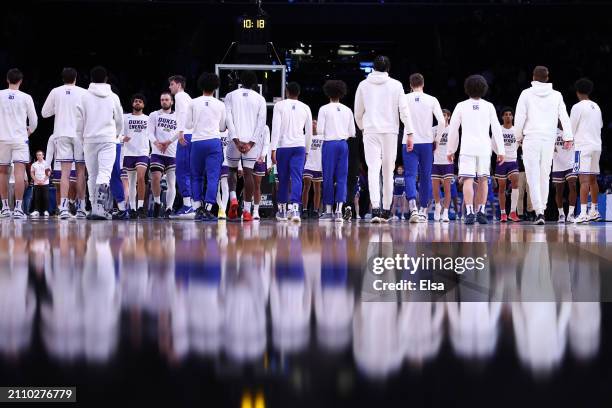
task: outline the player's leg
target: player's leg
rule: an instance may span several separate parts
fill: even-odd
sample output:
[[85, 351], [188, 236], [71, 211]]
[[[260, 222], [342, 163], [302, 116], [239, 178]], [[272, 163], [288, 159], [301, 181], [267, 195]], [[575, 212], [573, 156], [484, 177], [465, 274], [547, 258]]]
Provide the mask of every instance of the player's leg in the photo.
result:
[[217, 218], [212, 214], [212, 209], [216, 199], [216, 193], [220, 178], [221, 169], [223, 161], [223, 150], [221, 140], [217, 139], [213, 139], [204, 141], [206, 149], [205, 161], [206, 165], [205, 169], [206, 173], [206, 191], [204, 197], [204, 205], [205, 209], [203, 221], [216, 221]]
[[520, 220], [517, 214], [516, 214], [519, 197], [519, 191], [518, 187], [519, 179], [519, 175], [518, 171], [508, 174], [508, 180], [510, 181], [511, 193], [511, 197], [510, 214], [509, 219], [514, 222], [519, 222]]
[[[8, 162], [2, 162], [0, 165], [0, 196], [2, 200], [2, 210], [0, 213], [0, 217], [5, 218], [11, 216], [11, 211], [9, 205], [9, 190], [8, 186], [10, 165], [10, 151], [8, 157]], [[6, 153], [1, 150], [6, 150], [6, 146], [0, 146], [0, 155], [2, 156]]]
[[261, 183], [263, 178], [266, 175], [267, 169], [265, 162], [255, 162], [253, 170], [253, 210], [252, 215], [254, 220], [259, 220], [260, 218], [259, 209], [261, 201]]
[[179, 218], [192, 218], [196, 215], [192, 207], [192, 181], [191, 156], [192, 143], [191, 142], [191, 135], [187, 134], [185, 136], [184, 134], [185, 144], [177, 143], [176, 160], [176, 179], [180, 193], [183, 198], [183, 206], [173, 215]]
[[295, 147], [290, 148], [289, 173], [290, 171], [291, 188], [290, 203], [292, 206], [292, 214], [291, 221], [296, 222], [301, 222], [299, 207], [301, 200], [302, 184], [303, 172], [305, 161], [305, 147]]
[[500, 215], [501, 213], [500, 222], [507, 222], [506, 205], [506, 179], [502, 177], [498, 177], [496, 178], [498, 185], [498, 197], [500, 209]]
[[[195, 219], [201, 221], [203, 220], [204, 211], [202, 199], [204, 176], [205, 169], [209, 166], [206, 162], [207, 158], [207, 151], [205, 141], [197, 141], [191, 144], [190, 159], [190, 163], [188, 167], [190, 169], [191, 183], [190, 182], [192, 196], [190, 197], [191, 201], [190, 205], [196, 212]], [[180, 168], [184, 165], [179, 165], [180, 161], [177, 160], [177, 180], [182, 194], [185, 175], [180, 173], [185, 170]]]
[[312, 182], [312, 175], [309, 171], [305, 170], [304, 172], [303, 179], [303, 183], [302, 200], [303, 216], [308, 210], [308, 205], [310, 190]]
[[153, 196], [154, 205], [153, 210], [153, 218], [159, 218], [161, 215], [161, 194], [162, 190], [161, 185], [162, 174], [166, 171], [164, 162], [163, 157], [153, 154], [151, 157], [151, 164], [150, 168], [151, 172], [151, 189]]
[[72, 160], [61, 161], [61, 167], [60, 190], [60, 200], [58, 208], [59, 212], [59, 219], [65, 219], [70, 218], [69, 207], [68, 205], [69, 201], [68, 197], [70, 185], [70, 174], [72, 166]]
[[553, 184], [555, 188], [555, 200], [556, 206], [558, 210], [559, 215], [558, 222], [560, 223], [564, 223], [566, 219], [564, 210], [563, 205], [563, 199], [565, 188], [565, 181], [562, 177], [560, 180], [555, 177], [553, 172]]
[[[440, 193], [441, 179], [436, 175], [432, 175], [432, 192], [434, 203], [434, 221], [439, 221], [441, 216], [442, 206], [440, 202]], [[445, 200], [446, 198], [446, 192], [445, 194]]]
[[25, 165], [28, 160], [22, 160], [20, 161], [14, 161], [14, 168], [15, 190], [15, 206], [13, 214], [13, 218], [27, 218], [23, 208], [23, 198], [25, 187], [25, 182], [27, 181], [25, 178]]
[[[146, 191], [146, 176], [148, 165], [148, 158], [144, 158], [142, 162], [137, 164], [136, 171], [136, 181], [137, 205], [137, 209], [144, 209], [144, 203]], [[144, 210], [143, 213], [144, 216]]]
[[238, 218], [239, 204], [237, 198], [237, 173], [238, 165], [242, 158], [242, 154], [234, 143], [230, 141], [230, 142], [227, 146], [226, 151], [227, 161], [229, 170], [228, 179], [228, 183], [230, 194], [230, 206], [228, 212], [228, 217], [230, 220]]
[[371, 205], [372, 207], [372, 217], [371, 222], [376, 223], [381, 221], [380, 215], [381, 205], [380, 182], [380, 173], [383, 161], [383, 146], [378, 134], [364, 134], [363, 140], [364, 142], [364, 150], [365, 158], [368, 169], [368, 185]]
[[229, 199], [229, 187], [228, 182], [229, 170], [228, 166], [222, 166], [221, 171], [220, 180], [218, 190], [217, 199], [217, 203], [219, 207], [218, 216], [219, 219], [225, 219], [227, 206]]
[[431, 196], [432, 182], [431, 178], [433, 159], [433, 143], [424, 143], [422, 144], [416, 144], [418, 157], [418, 170], [420, 183], [419, 184], [420, 189], [419, 192], [420, 220], [422, 222], [427, 222], [427, 212]]
[[418, 216], [418, 210], [416, 201], [417, 195], [417, 184], [416, 180], [418, 169], [418, 157], [415, 151], [407, 152], [406, 149], [406, 145], [402, 145], [402, 155], [404, 170], [405, 192], [406, 198], [408, 201], [410, 217], [410, 222], [414, 223], [419, 221]]
[[113, 197], [117, 204], [119, 212], [113, 216], [113, 219], [129, 219], [129, 214], [127, 210], [126, 196], [121, 177], [122, 170], [121, 149], [121, 144], [116, 144], [115, 150], [116, 150], [111, 170], [110, 187]]
[[167, 184], [166, 199], [166, 207], [164, 217], [169, 219], [174, 207], [177, 189], [176, 176], [176, 165], [166, 166], [166, 180]]
[[248, 167], [249, 165], [253, 166], [253, 162], [248, 164], [245, 162], [243, 169], [244, 188], [243, 193], [243, 210], [242, 219], [246, 221], [252, 221], [252, 216], [251, 212], [253, 199], [254, 188], [254, 184], [253, 167]]
[[336, 206], [336, 221], [339, 222], [343, 220], [342, 213], [342, 206], [346, 199], [347, 191], [348, 163], [348, 144], [344, 141], [336, 141], [334, 144], [335, 167], [334, 171], [336, 180], [335, 198]]
[[478, 208], [477, 215], [477, 219], [479, 223], [484, 224], [488, 223], [486, 217], [485, 207], [489, 193], [488, 176], [483, 175], [481, 176], [479, 175], [478, 181], [478, 186], [475, 199], [475, 207]]
[[600, 172], [599, 165], [600, 155], [601, 151], [596, 151], [591, 153], [590, 173], [590, 189], [589, 187], [591, 198], [591, 210], [589, 213], [589, 219], [592, 221], [597, 221], [601, 220], [601, 216], [598, 210], [598, 203], [599, 187], [597, 181], [597, 176]]
[[517, 213], [519, 217], [522, 217], [524, 213], [524, 202], [526, 195], [526, 179], [525, 172], [523, 171], [518, 173], [518, 194]]
[[313, 179], [312, 183], [313, 189], [313, 209], [315, 217], [318, 218], [318, 215], [321, 209], [322, 183], [322, 178], [317, 178], [319, 179]]
[[568, 186], [569, 191], [568, 196], [568, 200], [569, 204], [568, 209], [567, 222], [573, 222], [575, 218], [575, 208], [577, 200], [577, 187], [576, 189], [577, 176], [571, 172], [566, 178]]
[[322, 184], [323, 190], [323, 196], [324, 214], [321, 219], [323, 221], [328, 221], [333, 219], [334, 189], [335, 165], [333, 147], [333, 141], [325, 141], [322, 146], [321, 151], [322, 174], [323, 178]]
[[441, 222], [449, 222], [449, 218], [448, 214], [450, 206], [452, 192], [451, 191], [451, 186], [452, 176], [448, 177], [448, 176], [443, 179], [444, 199], [442, 204], [443, 208], [443, 212], [441, 218]]
[[386, 134], [384, 135], [377, 135], [380, 139], [380, 143], [382, 146], [382, 165], [383, 187], [383, 212], [382, 216], [385, 222], [389, 221], [391, 216], [390, 209], [393, 195], [394, 179], [394, 172], [397, 153], [397, 146], [395, 142], [396, 135]]
[[277, 203], [278, 207], [277, 220], [283, 221], [287, 220], [287, 205], [289, 197], [289, 191], [290, 169], [289, 164], [290, 156], [288, 148], [280, 148], [276, 150], [276, 154], [278, 178]]

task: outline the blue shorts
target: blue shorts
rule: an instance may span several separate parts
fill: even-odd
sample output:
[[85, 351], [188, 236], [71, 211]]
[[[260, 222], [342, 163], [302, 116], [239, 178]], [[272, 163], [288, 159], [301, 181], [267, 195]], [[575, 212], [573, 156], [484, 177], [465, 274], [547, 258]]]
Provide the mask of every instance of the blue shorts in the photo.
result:
[[313, 180], [311, 181], [323, 182], [322, 171], [316, 171], [308, 169], [304, 169], [303, 174], [303, 178], [309, 178]]

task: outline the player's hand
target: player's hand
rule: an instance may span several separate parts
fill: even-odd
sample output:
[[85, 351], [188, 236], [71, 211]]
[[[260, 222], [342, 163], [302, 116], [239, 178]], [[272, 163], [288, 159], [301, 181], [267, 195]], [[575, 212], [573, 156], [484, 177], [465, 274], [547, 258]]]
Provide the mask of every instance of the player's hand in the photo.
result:
[[187, 142], [184, 136], [184, 134], [183, 132], [179, 132], [178, 139], [179, 142], [182, 146], [186, 146], [187, 144]]
[[32, 134], [32, 130], [31, 132], [30, 128], [27, 128], [27, 131], [28, 137]]
[[155, 147], [161, 151], [162, 149], [162, 145], [159, 141], [155, 141], [153, 144]]
[[237, 176], [240, 178], [244, 177], [243, 176], [243, 169], [238, 169], [237, 172]]
[[243, 143], [243, 151], [241, 151], [245, 154], [248, 153], [251, 149], [253, 145], [253, 143], [251, 142], [247, 143]]
[[126, 135], [123, 137], [123, 141], [125, 142], [129, 142], [131, 139], [131, 137]]
[[232, 139], [233, 142], [238, 149], [239, 151], [241, 147], [241, 143], [242, 144], [238, 138], [236, 138]]
[[563, 149], [567, 150], [571, 149], [573, 145], [573, 141], [565, 141], [563, 145]]
[[447, 157], [447, 159], [449, 163], [453, 163], [454, 161], [454, 154], [448, 154]]
[[502, 164], [504, 163], [505, 157], [504, 155], [498, 155], [497, 158], [497, 163], [501, 165]]
[[257, 163], [262, 163], [264, 162], [264, 158], [265, 157], [261, 156], [257, 158]]
[[414, 147], [413, 140], [413, 136], [414, 135], [410, 134], [407, 136], [406, 147], [406, 151], [409, 152], [413, 151]]
[[273, 150], [271, 154], [271, 160], [274, 165], [278, 164], [277, 163], [276, 156], [276, 150]]

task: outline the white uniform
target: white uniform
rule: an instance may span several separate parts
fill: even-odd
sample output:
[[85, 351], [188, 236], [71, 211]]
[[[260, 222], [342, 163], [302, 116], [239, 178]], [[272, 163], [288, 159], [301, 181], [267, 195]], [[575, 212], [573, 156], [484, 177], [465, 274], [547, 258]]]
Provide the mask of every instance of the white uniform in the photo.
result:
[[271, 150], [274, 151], [280, 148], [303, 147], [308, 155], [312, 138], [312, 114], [310, 108], [301, 101], [293, 99], [286, 99], [276, 103], [274, 107], [271, 137]]
[[[504, 161], [507, 162], [513, 162], [517, 161], [518, 142], [517, 142], [515, 134], [514, 127], [508, 129], [502, 126], [502, 134], [504, 145], [505, 154]], [[494, 139], [492, 143], [495, 143]]]
[[32, 164], [32, 168], [34, 171], [34, 177], [35, 181], [39, 182], [43, 182], [44, 186], [49, 184], [49, 178], [47, 178], [46, 174], [46, 170], [50, 168], [48, 166], [45, 161], [41, 162], [36, 161]]
[[60, 162], [69, 162], [74, 160], [80, 163], [84, 163], [84, 159], [83, 146], [81, 141], [77, 136], [77, 105], [86, 92], [83, 88], [73, 85], [63, 85], [53, 89], [50, 93], [42, 108], [42, 115], [44, 119], [55, 115], [54, 124], [54, 134], [58, 137], [57, 144], [56, 160]]
[[149, 137], [148, 139], [147, 131], [149, 116], [144, 114], [136, 115], [130, 113], [124, 115], [124, 123], [123, 132], [124, 136], [128, 136], [131, 140], [123, 142], [122, 152], [124, 156], [132, 157], [149, 156], [150, 148]]
[[0, 92], [0, 166], [7, 166], [15, 162], [26, 164], [30, 162], [30, 156], [28, 142], [28, 130], [33, 133], [37, 126], [38, 120], [33, 101], [30, 95], [18, 90], [5, 89]]
[[[454, 154], [458, 148], [459, 140], [459, 127], [463, 128], [459, 161], [459, 177], [478, 177], [489, 176], [492, 147], [498, 155], [505, 155], [504, 143], [502, 137], [502, 132], [494, 106], [489, 102], [483, 99], [469, 99], [458, 104], [453, 112], [449, 126], [448, 147], [448, 154]], [[492, 134], [494, 143], [492, 143], [489, 130]]]
[[259, 150], [255, 145], [248, 152], [244, 154], [240, 152], [233, 141], [235, 138], [244, 143], [252, 142], [257, 143], [261, 136], [266, 124], [266, 120], [267, 110], [265, 98], [253, 90], [239, 88], [227, 94], [225, 98], [227, 125], [229, 132], [229, 142], [227, 150], [228, 166], [236, 169], [241, 158], [245, 168], [253, 169]]
[[319, 109], [317, 120], [317, 131], [321, 138], [326, 141], [345, 140], [351, 137], [355, 137], [356, 130], [354, 116], [351, 110], [347, 106], [340, 103], [330, 102]]
[[[429, 143], [433, 143], [436, 135], [432, 132], [433, 119], [434, 115], [439, 125], [445, 123], [442, 110], [438, 100], [434, 97], [423, 92], [412, 92], [406, 95], [408, 106], [414, 128], [413, 139], [413, 144]], [[404, 132], [402, 144], [406, 144], [408, 135]]]
[[192, 142], [213, 139], [220, 139], [221, 135], [226, 129], [226, 113], [225, 104], [212, 96], [201, 96], [191, 101], [191, 104], [187, 112], [186, 119], [186, 126], [192, 129]]
[[192, 100], [190, 96], [184, 91], [181, 91], [174, 95], [175, 102], [175, 106], [177, 125], [177, 133], [183, 130], [184, 134], [192, 134], [193, 130], [188, 123], [188, 117], [191, 106]]
[[553, 166], [552, 171], [555, 172], [564, 171], [568, 170], [573, 169], [575, 152], [573, 147], [569, 149], [564, 149], [563, 131], [559, 129], [557, 133], [557, 137], [553, 157]]
[[442, 134], [438, 133], [438, 126], [434, 126], [432, 129], [432, 132], [435, 136], [436, 145], [436, 149], [434, 152], [434, 160], [433, 164], [440, 165], [446, 165], [451, 164], [448, 160], [447, 156], [448, 148], [447, 150], [448, 139], [448, 135], [449, 127], [445, 127], [441, 133]]
[[571, 110], [570, 120], [575, 141], [575, 158], [574, 171], [580, 174], [600, 174], [599, 162], [602, 149], [601, 132], [603, 125], [602, 114], [598, 105], [594, 102], [590, 100], [583, 100], [574, 105]]
[[324, 140], [320, 135], [314, 135], [311, 141], [310, 148], [305, 164], [305, 170], [308, 170], [312, 172], [322, 172], [322, 147]]
[[[176, 158], [176, 152], [177, 142], [175, 138], [177, 127], [176, 113], [174, 112], [167, 113], [161, 110], [150, 113], [147, 128], [147, 133], [152, 146], [152, 154], [162, 156]], [[154, 144], [155, 141], [164, 142], [169, 140], [174, 140], [168, 147], [163, 154]]]

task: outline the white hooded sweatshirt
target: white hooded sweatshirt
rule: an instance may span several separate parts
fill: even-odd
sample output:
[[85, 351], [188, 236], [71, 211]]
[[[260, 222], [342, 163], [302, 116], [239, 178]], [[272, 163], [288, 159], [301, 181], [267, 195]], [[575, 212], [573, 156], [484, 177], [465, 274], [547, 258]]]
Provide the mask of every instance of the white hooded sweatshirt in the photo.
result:
[[356, 91], [354, 111], [355, 119], [358, 126], [365, 134], [384, 134], [388, 133], [397, 134], [399, 130], [399, 117], [404, 124], [404, 133], [409, 134], [414, 133], [413, 126], [406, 97], [403, 88], [402, 84], [398, 81], [389, 77], [388, 73], [376, 71], [369, 74], [367, 78], [360, 83]]
[[517, 103], [515, 118], [515, 135], [517, 141], [521, 141], [525, 136], [537, 140], [548, 141], [553, 145], [556, 139], [558, 121], [560, 120], [564, 131], [564, 140], [569, 141], [573, 140], [573, 135], [570, 120], [561, 93], [552, 89], [552, 83], [544, 83], [536, 81], [532, 81], [532, 86], [522, 92]]
[[118, 135], [121, 134], [123, 126], [123, 112], [120, 101], [118, 96], [112, 92], [109, 84], [101, 83], [91, 83], [88, 89], [77, 106], [77, 136], [82, 139], [84, 143], [116, 143]]

